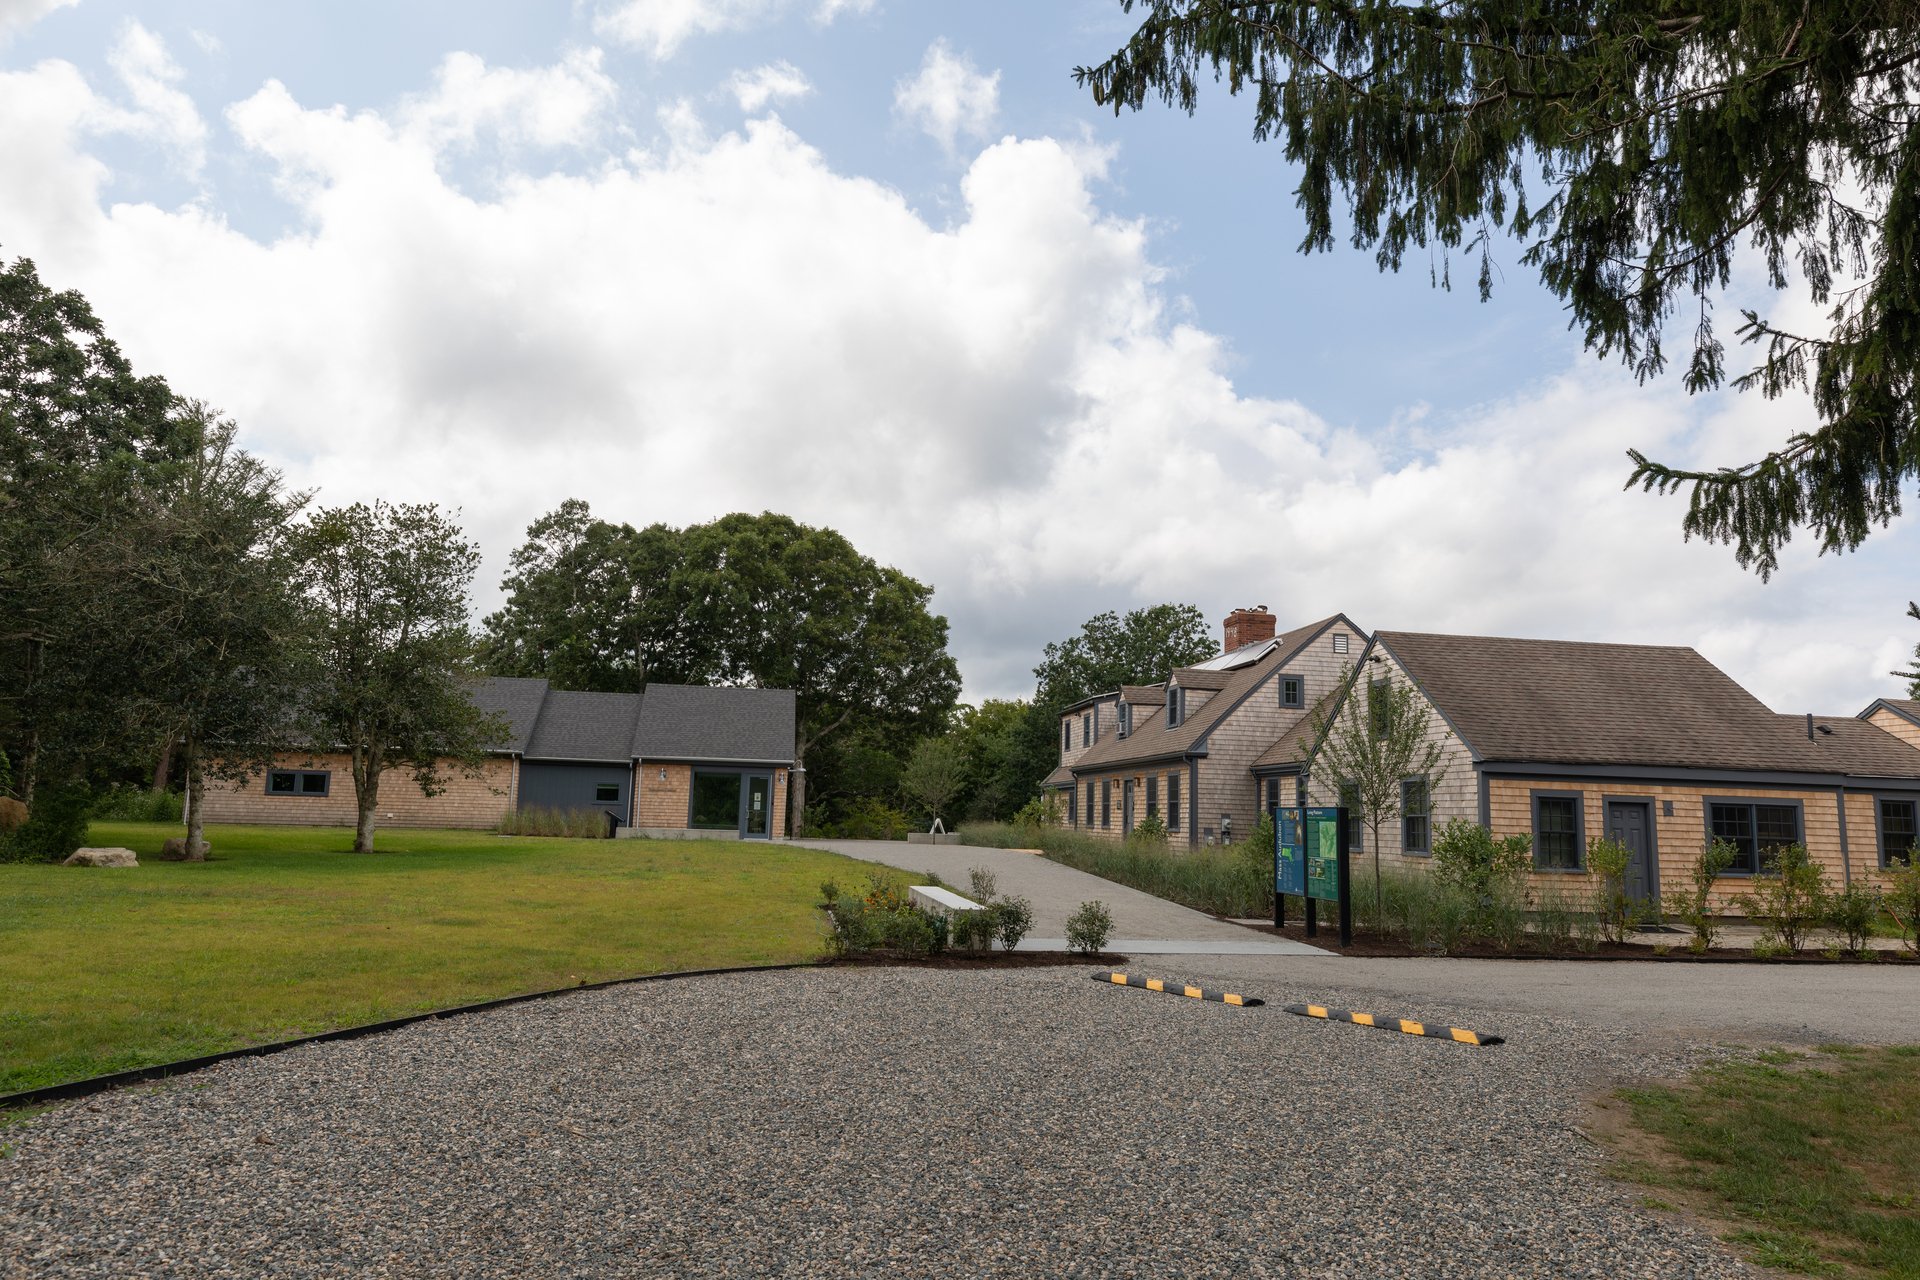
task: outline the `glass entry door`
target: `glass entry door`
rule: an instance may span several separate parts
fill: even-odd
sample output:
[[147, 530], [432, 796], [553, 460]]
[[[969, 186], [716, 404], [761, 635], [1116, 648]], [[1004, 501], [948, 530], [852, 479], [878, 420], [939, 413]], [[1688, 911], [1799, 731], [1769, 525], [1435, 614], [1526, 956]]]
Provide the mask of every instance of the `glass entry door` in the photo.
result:
[[769, 838], [772, 787], [771, 778], [765, 775], [748, 775], [746, 782], [741, 834], [745, 838]]

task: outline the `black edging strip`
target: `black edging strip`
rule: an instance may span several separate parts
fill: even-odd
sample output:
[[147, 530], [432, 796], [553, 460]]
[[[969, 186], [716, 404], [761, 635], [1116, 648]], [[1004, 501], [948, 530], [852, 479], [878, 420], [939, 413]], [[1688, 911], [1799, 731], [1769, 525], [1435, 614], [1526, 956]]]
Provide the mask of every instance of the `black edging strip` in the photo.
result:
[[352, 1039], [394, 1030], [422, 1022], [470, 1014], [553, 997], [632, 984], [717, 975], [776, 972], [818, 967], [817, 961], [767, 965], [722, 967], [639, 975], [509, 996], [289, 1039], [0, 1095], [0, 1111], [89, 1096], [108, 1090], [194, 1072], [225, 1061], [262, 1056], [312, 1044]]

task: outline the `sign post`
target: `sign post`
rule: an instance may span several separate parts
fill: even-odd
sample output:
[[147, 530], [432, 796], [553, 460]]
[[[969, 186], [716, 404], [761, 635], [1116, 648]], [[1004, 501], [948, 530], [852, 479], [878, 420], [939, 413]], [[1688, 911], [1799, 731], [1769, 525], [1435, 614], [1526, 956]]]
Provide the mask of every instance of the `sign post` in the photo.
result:
[[1317, 903], [1326, 901], [1336, 906], [1341, 945], [1349, 945], [1352, 939], [1349, 854], [1351, 814], [1343, 807], [1281, 807], [1275, 811], [1275, 926], [1284, 927], [1284, 897], [1290, 893], [1304, 897], [1307, 936], [1318, 936]]

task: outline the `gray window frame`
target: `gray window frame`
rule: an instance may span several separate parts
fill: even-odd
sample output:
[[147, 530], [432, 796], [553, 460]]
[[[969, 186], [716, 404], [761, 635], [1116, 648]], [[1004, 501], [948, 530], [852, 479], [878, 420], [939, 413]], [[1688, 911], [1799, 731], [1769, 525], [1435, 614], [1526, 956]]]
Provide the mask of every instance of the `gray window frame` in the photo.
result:
[[[1532, 871], [1542, 874], [1584, 875], [1588, 873], [1586, 862], [1585, 797], [1584, 792], [1549, 789], [1531, 789], [1529, 793], [1531, 821], [1530, 830], [1533, 842]], [[1569, 867], [1544, 865], [1541, 861], [1541, 804], [1542, 800], [1571, 801], [1573, 805], [1574, 823], [1573, 833], [1575, 865]]]
[[1124, 702], [1117, 703], [1116, 714], [1116, 723], [1118, 738], [1125, 739], [1131, 733], [1131, 704]]
[[[1422, 774], [1402, 778], [1400, 784], [1400, 848], [1403, 856], [1431, 857], [1432, 849], [1433, 827], [1433, 800], [1430, 775]], [[1417, 784], [1425, 794], [1425, 807], [1419, 817], [1425, 825], [1425, 841], [1422, 847], [1414, 847], [1409, 840], [1409, 824], [1413, 816], [1409, 811], [1407, 801], [1408, 787]]]
[[[1277, 682], [1279, 693], [1279, 706], [1284, 709], [1304, 709], [1306, 702], [1306, 678], [1304, 674], [1290, 673], [1280, 673]], [[1287, 692], [1290, 681], [1293, 685], [1295, 690], [1294, 698], [1288, 699]]]
[[[271, 768], [266, 771], [263, 783], [267, 795], [274, 798], [320, 799], [330, 796], [332, 770]], [[273, 790], [272, 779], [276, 774], [294, 777], [294, 790], [282, 792]], [[304, 778], [315, 776], [323, 779], [322, 789], [316, 792], [307, 790], [304, 786]]]
[[1167, 826], [1170, 833], [1180, 828], [1181, 779], [1177, 772], [1170, 771], [1167, 775]]
[[1070, 718], [1062, 722], [1063, 734], [1062, 749], [1064, 753], [1072, 750], [1072, 722]]
[[1890, 858], [1886, 848], [1885, 839], [1883, 804], [1889, 802], [1913, 805], [1916, 836], [1920, 840], [1920, 795], [1909, 793], [1875, 793], [1873, 797], [1875, 822], [1876, 846], [1879, 858], [1878, 866], [1883, 870], [1890, 870], [1896, 865]]
[[1166, 728], [1171, 729], [1177, 727], [1184, 721], [1184, 700], [1182, 696], [1184, 690], [1176, 686], [1169, 685], [1166, 691]]
[[1331, 651], [1335, 654], [1344, 655], [1350, 653], [1349, 636], [1344, 632], [1334, 632], [1331, 638], [1332, 644]]
[[[1766, 797], [1703, 794], [1701, 798], [1704, 834], [1709, 845], [1716, 838], [1713, 829], [1713, 810], [1715, 806], [1745, 806], [1751, 810], [1761, 806], [1794, 809], [1797, 832], [1795, 843], [1805, 844], [1806, 828], [1804, 802], [1796, 798]], [[1771, 874], [1762, 869], [1758, 837], [1757, 811], [1754, 816], [1755, 866], [1752, 870], [1730, 868], [1721, 872], [1722, 877], [1737, 878], [1749, 878]]]
[[[1336, 807], [1344, 807], [1350, 811], [1349, 831], [1349, 853], [1357, 853], [1363, 849], [1365, 825], [1357, 787], [1351, 783], [1337, 785], [1335, 791]], [[1347, 804], [1350, 795], [1354, 803]]]

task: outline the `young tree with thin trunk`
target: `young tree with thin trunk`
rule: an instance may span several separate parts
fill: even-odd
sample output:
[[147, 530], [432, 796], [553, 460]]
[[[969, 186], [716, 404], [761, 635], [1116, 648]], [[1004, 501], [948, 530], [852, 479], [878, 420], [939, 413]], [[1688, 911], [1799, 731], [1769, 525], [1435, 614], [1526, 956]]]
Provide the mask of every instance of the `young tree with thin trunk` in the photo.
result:
[[955, 742], [947, 737], [922, 739], [911, 753], [901, 778], [901, 789], [909, 799], [925, 810], [936, 824], [965, 784], [966, 762]]
[[1341, 681], [1346, 691], [1338, 710], [1315, 710], [1311, 732], [1316, 745], [1310, 766], [1315, 775], [1331, 783], [1336, 792], [1350, 797], [1369, 833], [1373, 855], [1377, 920], [1383, 900], [1380, 857], [1382, 825], [1400, 817], [1403, 780], [1424, 776], [1429, 795], [1444, 773], [1442, 745], [1431, 735], [1431, 710], [1411, 684], [1384, 677], [1363, 679], [1350, 669]]
[[472, 698], [477, 645], [467, 623], [470, 586], [479, 562], [479, 551], [436, 506], [374, 503], [318, 511], [295, 533], [289, 548], [312, 619], [312, 689], [299, 719], [305, 737], [314, 751], [337, 749], [349, 754], [357, 807], [355, 852], [372, 852], [380, 786], [387, 770], [403, 768], [428, 796], [441, 793], [454, 770], [476, 777], [488, 746], [505, 738], [506, 726], [480, 710]]

